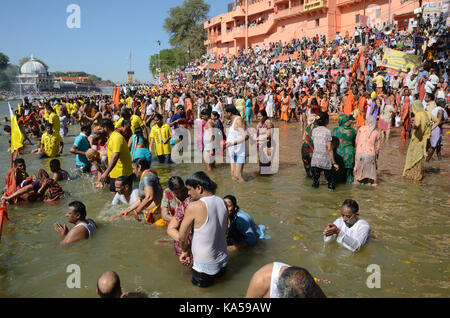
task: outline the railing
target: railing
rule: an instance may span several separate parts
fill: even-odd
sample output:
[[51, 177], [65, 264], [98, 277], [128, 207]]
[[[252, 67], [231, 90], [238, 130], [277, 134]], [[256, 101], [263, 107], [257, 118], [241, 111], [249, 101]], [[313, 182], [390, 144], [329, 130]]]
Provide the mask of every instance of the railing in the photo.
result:
[[271, 27], [273, 26], [274, 22], [273, 15], [271, 15], [268, 19], [268, 20], [261, 24], [255, 26], [249, 27], [248, 32], [248, 36], [250, 37], [267, 34]]
[[360, 0], [337, 0], [336, 3], [337, 6], [341, 6], [350, 5], [355, 3], [359, 3], [362, 1]]
[[245, 37], [245, 33], [246, 31], [245, 27], [241, 27], [243, 28], [235, 28], [232, 32], [233, 39], [234, 38], [241, 38]]

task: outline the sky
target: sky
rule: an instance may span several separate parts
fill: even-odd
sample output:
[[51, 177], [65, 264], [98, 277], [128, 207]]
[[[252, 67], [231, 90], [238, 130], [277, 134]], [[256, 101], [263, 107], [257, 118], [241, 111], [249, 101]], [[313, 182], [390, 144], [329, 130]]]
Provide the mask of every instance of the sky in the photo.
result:
[[[135, 72], [135, 80], [146, 82], [153, 79], [148, 66], [150, 56], [158, 53], [157, 40], [161, 41], [161, 49], [170, 48], [168, 35], [162, 26], [170, 8], [183, 5], [183, 0], [130, 0], [126, 1], [108, 0], [17, 0], [13, 1], [2, 1], [0, 13], [0, 51], [8, 56], [11, 64], [18, 65], [20, 59], [31, 55], [44, 61], [49, 67], [49, 72], [62, 71], [83, 71], [116, 82], [125, 82], [130, 65], [129, 61], [130, 49], [132, 53], [132, 68]], [[205, 0], [210, 6], [209, 17], [213, 17], [227, 11], [227, 4], [233, 0]], [[66, 11], [72, 3], [80, 7], [80, 28], [69, 28], [66, 22], [73, 22], [73, 9]]]

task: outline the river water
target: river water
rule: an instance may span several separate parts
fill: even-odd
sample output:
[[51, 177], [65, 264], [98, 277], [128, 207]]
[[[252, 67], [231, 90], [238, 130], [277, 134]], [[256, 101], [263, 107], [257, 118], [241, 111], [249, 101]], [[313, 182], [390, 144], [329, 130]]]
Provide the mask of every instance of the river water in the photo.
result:
[[[108, 217], [117, 214], [121, 209], [108, 206], [113, 199], [108, 189], [96, 190], [87, 177], [60, 183], [71, 196], [57, 203], [40, 203], [8, 207], [9, 222], [4, 230], [0, 245], [0, 297], [95, 297], [96, 280], [104, 271], [113, 270], [119, 274], [125, 291], [143, 291], [151, 297], [244, 297], [253, 273], [263, 265], [275, 261], [308, 268], [328, 297], [449, 297], [449, 291], [449, 159], [448, 143], [444, 147], [444, 161], [426, 164], [426, 176], [421, 183], [410, 183], [401, 178], [407, 148], [400, 145], [399, 130], [395, 129], [389, 142], [382, 146], [379, 163], [379, 186], [375, 188], [368, 186], [338, 185], [334, 193], [329, 192], [324, 184], [317, 190], [311, 189], [311, 180], [306, 178], [300, 157], [301, 135], [296, 123], [276, 123], [280, 130], [280, 172], [272, 176], [257, 176], [257, 164], [247, 164], [244, 169], [244, 176], [250, 180], [243, 184], [232, 183], [228, 166], [224, 164], [211, 172], [210, 176], [218, 185], [218, 195], [235, 194], [241, 208], [252, 215], [257, 224], [266, 224], [270, 238], [247, 250], [230, 253], [227, 275], [210, 288], [200, 289], [191, 284], [189, 271], [179, 263], [174, 254], [172, 240], [167, 236], [165, 228], [152, 228], [133, 221], [107, 221]], [[347, 198], [354, 198], [360, 204], [360, 216], [370, 223], [372, 229], [371, 242], [356, 253], [352, 253], [334, 243], [324, 245], [322, 235], [323, 228], [338, 217], [340, 205]], [[67, 223], [65, 216], [67, 204], [73, 200], [80, 200], [86, 204], [89, 217], [94, 219], [100, 227], [93, 238], [64, 248], [57, 246], [57, 235], [53, 227], [54, 222]], [[202, 164], [181, 164], [168, 167], [155, 163], [151, 166], [157, 171], [164, 187], [171, 175], [180, 175], [184, 179], [193, 172], [204, 169]], [[64, 153], [60, 158], [64, 170], [73, 171], [76, 159], [68, 152], [79, 129], [72, 125], [65, 141]], [[7, 136], [0, 139], [0, 157], [3, 167], [0, 172], [1, 186], [10, 163]], [[378, 264], [381, 270], [381, 288], [367, 288], [366, 281], [370, 274], [366, 270], [370, 264]], [[66, 268], [71, 264], [79, 264], [81, 272], [81, 288], [67, 288], [66, 281], [70, 274]], [[42, 167], [49, 171], [48, 160], [38, 160], [35, 155], [22, 155], [26, 161], [28, 174]], [[6, 103], [0, 102], [0, 114], [8, 114]], [[448, 141], [448, 129], [443, 133]]]

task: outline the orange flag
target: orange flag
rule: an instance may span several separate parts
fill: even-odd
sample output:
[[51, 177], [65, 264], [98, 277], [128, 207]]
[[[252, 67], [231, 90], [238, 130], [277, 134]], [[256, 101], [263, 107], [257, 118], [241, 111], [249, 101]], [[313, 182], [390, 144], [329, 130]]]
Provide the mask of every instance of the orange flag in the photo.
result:
[[116, 87], [115, 87], [113, 95], [113, 100], [115, 107], [119, 107], [120, 99], [120, 90], [118, 86]]

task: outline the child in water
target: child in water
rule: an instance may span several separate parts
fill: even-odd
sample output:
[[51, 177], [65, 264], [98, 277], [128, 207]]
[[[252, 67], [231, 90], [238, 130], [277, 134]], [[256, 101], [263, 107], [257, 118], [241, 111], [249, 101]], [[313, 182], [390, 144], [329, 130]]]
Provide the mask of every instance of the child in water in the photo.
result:
[[[88, 160], [91, 165], [91, 173], [94, 177], [95, 181], [94, 182], [94, 187], [97, 188], [101, 189], [105, 186], [104, 185], [100, 180], [100, 178], [102, 174], [106, 169], [107, 168], [101, 159], [100, 154], [97, 150], [91, 148], [86, 151], [86, 156]], [[106, 181], [109, 183], [109, 180]]]
[[63, 180], [68, 180], [70, 176], [69, 177], [69, 173], [65, 170], [61, 169], [61, 164], [59, 160], [60, 159], [52, 159], [49, 164], [50, 165], [50, 169], [53, 174], [52, 179], [56, 181], [57, 182]]

